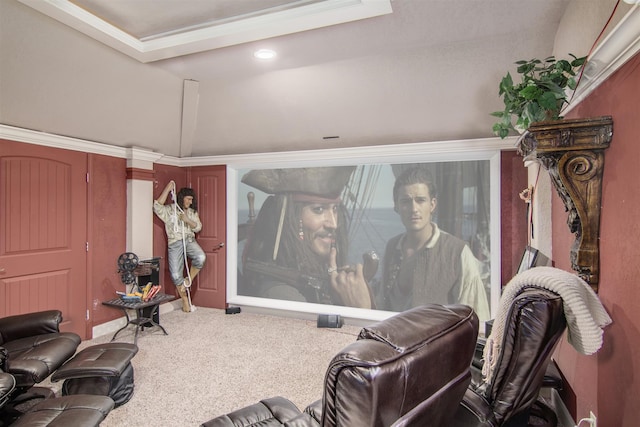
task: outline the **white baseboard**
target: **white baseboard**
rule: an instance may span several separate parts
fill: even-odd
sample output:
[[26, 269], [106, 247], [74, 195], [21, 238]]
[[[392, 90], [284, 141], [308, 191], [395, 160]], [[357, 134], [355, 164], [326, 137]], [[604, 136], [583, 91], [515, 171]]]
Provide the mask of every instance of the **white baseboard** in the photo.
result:
[[[119, 329], [126, 325], [126, 317], [123, 315], [122, 317], [97, 325], [92, 328], [92, 337], [95, 338], [105, 335], [114, 333]], [[161, 315], [167, 313], [176, 309], [176, 307], [180, 307], [180, 299], [178, 299], [173, 301], [162, 304], [159, 307], [159, 314]], [[129, 310], [129, 318], [135, 318], [136, 314], [133, 310]], [[174, 306], [174, 304], [177, 300], [177, 305]]]
[[123, 315], [122, 317], [112, 320], [108, 322], [97, 325], [92, 328], [92, 337], [95, 338], [112, 333], [113, 333], [125, 325], [126, 319]]
[[[232, 304], [232, 306], [241, 307], [242, 312], [266, 315], [281, 317], [292, 318], [310, 321], [316, 321], [318, 317], [318, 314], [299, 311], [285, 310], [263, 307], [239, 305], [240, 304]], [[342, 316], [343, 325], [348, 325], [360, 327], [368, 326], [376, 322], [373, 320], [360, 319]]]

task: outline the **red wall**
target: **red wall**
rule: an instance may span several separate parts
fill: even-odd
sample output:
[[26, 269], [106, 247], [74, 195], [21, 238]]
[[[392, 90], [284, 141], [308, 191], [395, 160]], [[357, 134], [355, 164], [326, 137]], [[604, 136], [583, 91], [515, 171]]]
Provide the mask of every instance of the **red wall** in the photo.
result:
[[[636, 377], [640, 372], [640, 269], [638, 265], [640, 234], [640, 179], [638, 175], [640, 162], [640, 55], [636, 55], [567, 115], [567, 118], [582, 118], [609, 115], [613, 117], [613, 138], [610, 146], [605, 152], [600, 233], [600, 267], [599, 296], [614, 322], [605, 331], [603, 348], [595, 355], [585, 356], [578, 353], [563, 339], [555, 357], [568, 384], [565, 402], [577, 420], [589, 416], [589, 410], [596, 414], [599, 427], [635, 427], [640, 425], [640, 406], [637, 401], [640, 390], [640, 380]], [[557, 193], [552, 200], [553, 256], [556, 267], [571, 271], [569, 256], [570, 247], [574, 239], [566, 225], [567, 215]]]
[[[89, 271], [92, 287], [92, 326], [99, 325], [122, 316], [122, 311], [102, 305], [101, 302], [115, 297], [115, 291], [124, 289], [117, 270], [117, 259], [126, 249], [126, 215], [127, 194], [126, 159], [99, 155], [89, 155], [90, 186], [88, 207], [90, 252]], [[164, 285], [164, 291], [170, 294], [175, 294], [175, 286], [167, 286], [165, 279], [169, 277], [166, 262], [166, 237], [163, 223], [154, 215], [153, 240], [153, 256], [162, 257], [161, 266], [160, 283]], [[159, 196], [167, 182], [173, 179], [178, 187], [186, 186], [186, 168], [162, 165], [155, 165], [154, 198]]]
[[523, 163], [523, 158], [514, 151], [503, 151], [501, 155], [501, 232], [502, 236], [501, 249], [502, 264], [501, 269], [501, 282], [502, 286], [506, 285], [511, 278], [517, 273], [522, 254], [527, 244], [527, 204], [519, 198], [519, 193], [527, 188], [527, 171]]
[[116, 297], [115, 291], [123, 291], [124, 287], [117, 272], [117, 262], [119, 255], [126, 251], [126, 205], [127, 201], [126, 172], [126, 160], [122, 158], [90, 154], [89, 159], [88, 229], [89, 249], [88, 276], [92, 287], [91, 316], [91, 325], [98, 325], [122, 316], [122, 311], [102, 305], [101, 302], [112, 299]]
[[[126, 212], [127, 194], [126, 159], [99, 155], [90, 155], [89, 162], [90, 184], [89, 204], [90, 256], [89, 267], [93, 294], [91, 307], [92, 311], [92, 326], [99, 325], [122, 316], [122, 311], [102, 305], [101, 302], [115, 297], [115, 292], [124, 290], [117, 269], [117, 260], [121, 253], [126, 252]], [[175, 286], [167, 286], [165, 278], [169, 277], [166, 262], [166, 237], [163, 223], [154, 214], [153, 240], [153, 256], [162, 257], [161, 266], [160, 283], [164, 285], [164, 292], [175, 295]], [[168, 181], [173, 179], [178, 187], [186, 186], [186, 168], [162, 165], [155, 165], [154, 176], [155, 175], [153, 197], [158, 197]]]

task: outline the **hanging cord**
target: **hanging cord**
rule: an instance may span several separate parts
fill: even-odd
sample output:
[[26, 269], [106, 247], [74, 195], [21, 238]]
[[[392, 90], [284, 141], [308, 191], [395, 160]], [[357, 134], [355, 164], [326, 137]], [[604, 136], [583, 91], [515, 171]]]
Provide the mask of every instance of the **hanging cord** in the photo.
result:
[[[178, 211], [186, 215], [185, 211], [178, 205], [177, 199], [175, 191], [175, 184], [174, 187], [171, 191], [171, 196], [174, 202], [173, 205], [174, 209], [173, 216], [174, 232], [180, 232], [182, 237], [183, 249], [183, 254], [184, 262], [187, 273], [188, 280], [185, 282], [183, 282], [183, 286], [185, 287], [190, 307], [190, 311], [195, 311], [195, 308], [192, 303], [191, 297], [190, 290], [192, 283], [192, 278], [190, 274], [190, 267], [188, 263], [187, 251], [186, 246], [185, 225], [184, 221], [180, 220], [178, 216]], [[179, 226], [178, 221], [180, 224]]]
[[617, 1], [610, 15], [598, 36], [596, 38], [589, 51], [587, 55], [587, 59], [581, 68], [576, 85], [576, 89], [572, 92], [571, 97], [568, 101], [566, 105], [570, 105], [573, 100], [575, 93], [577, 89], [580, 84], [586, 66], [590, 57], [597, 45], [600, 40], [604, 34], [605, 31], [609, 25], [620, 3], [620, 0]]
[[578, 423], [577, 422], [576, 427], [580, 427], [580, 426], [583, 422], [587, 422], [589, 426], [595, 427], [594, 426], [596, 425], [596, 421], [594, 418], [590, 417], [588, 418], [584, 418], [580, 419]]
[[534, 221], [533, 214], [534, 200], [535, 192], [538, 187], [537, 187], [540, 175], [542, 166], [538, 165], [535, 182], [531, 188], [529, 207], [530, 211], [528, 220], [529, 222], [530, 232], [528, 238], [529, 245], [531, 245], [532, 241], [535, 237], [534, 232]]

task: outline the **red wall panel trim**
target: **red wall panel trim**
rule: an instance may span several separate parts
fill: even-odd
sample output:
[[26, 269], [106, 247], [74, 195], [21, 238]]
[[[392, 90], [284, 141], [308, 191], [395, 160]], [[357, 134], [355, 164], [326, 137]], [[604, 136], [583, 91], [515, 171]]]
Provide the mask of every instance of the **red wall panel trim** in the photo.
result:
[[136, 180], [154, 181], [155, 174], [153, 170], [149, 170], [137, 168], [128, 167], [126, 170], [126, 176], [127, 180], [135, 179]]

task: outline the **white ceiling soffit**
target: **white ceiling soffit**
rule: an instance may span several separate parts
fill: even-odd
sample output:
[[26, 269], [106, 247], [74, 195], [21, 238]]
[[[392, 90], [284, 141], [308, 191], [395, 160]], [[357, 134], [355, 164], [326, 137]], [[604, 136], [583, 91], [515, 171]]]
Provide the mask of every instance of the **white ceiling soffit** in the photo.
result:
[[300, 0], [300, 7], [276, 8], [272, 12], [220, 24], [213, 23], [184, 31], [155, 37], [136, 38], [68, 0], [19, 0], [20, 2], [109, 46], [144, 63], [161, 60], [194, 53], [293, 33], [392, 13], [391, 0], [324, 0], [311, 3]]

